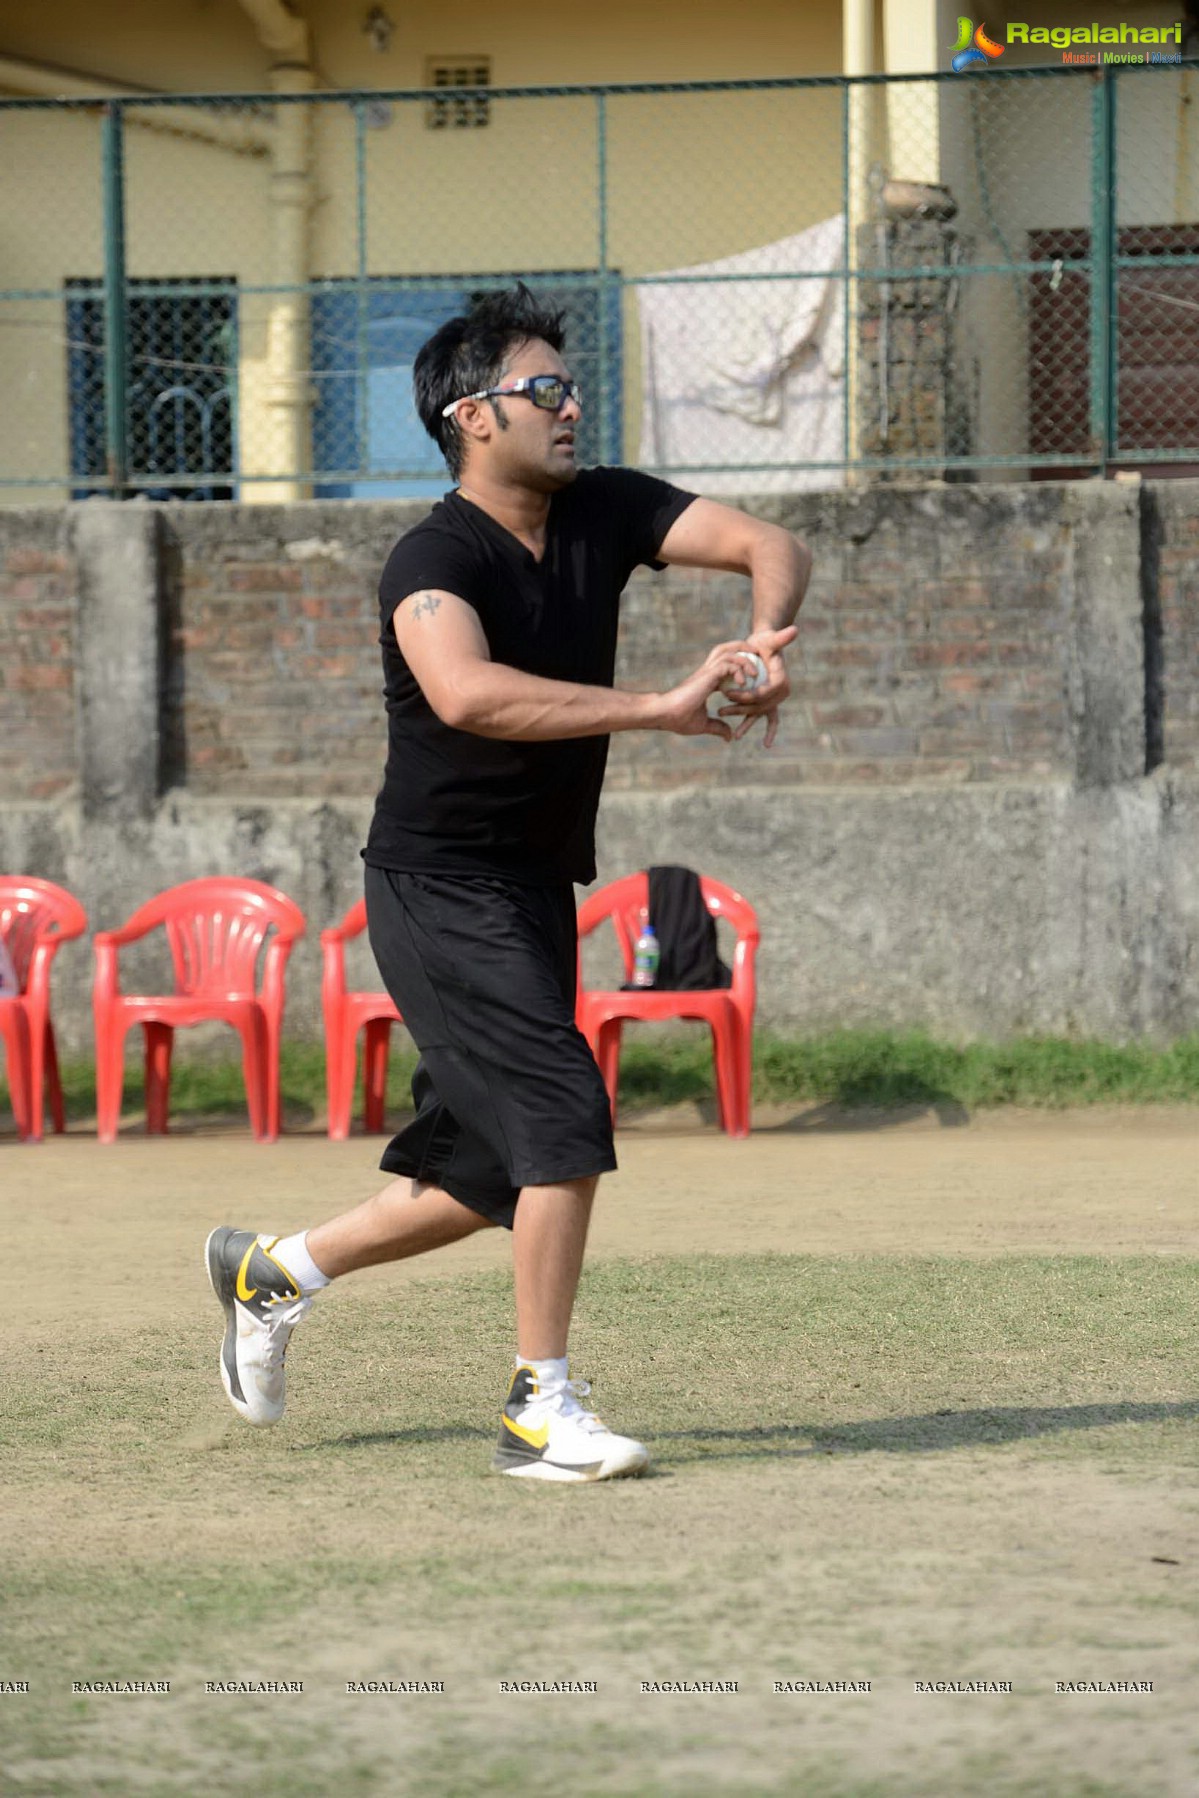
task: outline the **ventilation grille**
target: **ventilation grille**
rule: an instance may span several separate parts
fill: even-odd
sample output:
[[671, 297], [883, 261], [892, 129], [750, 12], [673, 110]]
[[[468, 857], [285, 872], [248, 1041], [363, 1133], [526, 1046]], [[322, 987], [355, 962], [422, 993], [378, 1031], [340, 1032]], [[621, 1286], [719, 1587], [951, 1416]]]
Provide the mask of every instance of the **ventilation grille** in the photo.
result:
[[427, 106], [426, 127], [437, 130], [478, 129], [489, 124], [489, 100], [486, 94], [471, 90], [487, 89], [491, 80], [491, 58], [480, 56], [430, 58], [426, 68], [426, 86], [446, 90], [444, 98], [436, 98]]

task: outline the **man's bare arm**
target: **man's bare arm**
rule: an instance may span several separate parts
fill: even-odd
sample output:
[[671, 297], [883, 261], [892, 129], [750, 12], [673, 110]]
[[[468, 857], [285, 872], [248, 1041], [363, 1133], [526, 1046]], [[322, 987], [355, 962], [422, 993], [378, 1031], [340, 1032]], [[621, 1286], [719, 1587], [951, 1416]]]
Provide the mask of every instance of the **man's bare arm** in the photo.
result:
[[400, 649], [434, 712], [445, 724], [483, 737], [528, 741], [564, 740], [636, 729], [661, 729], [683, 734], [731, 735], [728, 725], [707, 715], [707, 700], [724, 678], [738, 668], [736, 653], [746, 643], [717, 645], [700, 669], [667, 693], [641, 694], [543, 678], [493, 661], [478, 615], [466, 601], [444, 590], [425, 590], [407, 596], [394, 610], [393, 626]]
[[660, 560], [677, 565], [716, 569], [746, 575], [752, 582], [753, 623], [750, 631], [777, 630], [793, 622], [804, 598], [813, 561], [808, 546], [788, 530], [707, 498], [696, 498], [670, 528], [657, 555]]
[[765, 747], [771, 747], [777, 734], [779, 708], [789, 696], [790, 687], [781, 651], [792, 638], [781, 642], [777, 633], [794, 624], [810, 578], [812, 559], [807, 546], [789, 531], [712, 500], [696, 498], [670, 528], [659, 551], [659, 558], [669, 563], [745, 574], [752, 582], [752, 624], [746, 641], [766, 662], [767, 686], [724, 707], [721, 714], [741, 719], [735, 734], [739, 740], [761, 716], [766, 719]]

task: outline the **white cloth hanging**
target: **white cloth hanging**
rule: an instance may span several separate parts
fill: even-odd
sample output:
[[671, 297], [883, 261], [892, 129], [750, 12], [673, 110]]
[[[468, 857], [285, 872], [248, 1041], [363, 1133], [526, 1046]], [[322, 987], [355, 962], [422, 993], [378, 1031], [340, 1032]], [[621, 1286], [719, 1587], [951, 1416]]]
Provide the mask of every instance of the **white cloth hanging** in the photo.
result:
[[[791, 237], [706, 264], [675, 270], [638, 287], [642, 348], [642, 405], [640, 462], [700, 493], [774, 492], [841, 485], [845, 415], [843, 217], [838, 215]], [[698, 277], [768, 275], [774, 279], [694, 280]], [[828, 463], [826, 468], [792, 468], [794, 462]], [[794, 272], [812, 271], [800, 279], [778, 278]]]

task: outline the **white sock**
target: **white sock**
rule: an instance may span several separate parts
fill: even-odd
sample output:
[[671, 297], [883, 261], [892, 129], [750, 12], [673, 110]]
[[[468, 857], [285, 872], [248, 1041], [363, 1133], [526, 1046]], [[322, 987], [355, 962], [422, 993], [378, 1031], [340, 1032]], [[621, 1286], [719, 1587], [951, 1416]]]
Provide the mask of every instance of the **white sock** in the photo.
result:
[[568, 1361], [567, 1357], [540, 1360], [518, 1355], [516, 1361], [518, 1367], [527, 1367], [532, 1370], [539, 1394], [565, 1383], [568, 1377]]
[[307, 1250], [307, 1231], [277, 1241], [269, 1252], [287, 1271], [304, 1295], [316, 1292], [330, 1284], [330, 1278], [322, 1272]]

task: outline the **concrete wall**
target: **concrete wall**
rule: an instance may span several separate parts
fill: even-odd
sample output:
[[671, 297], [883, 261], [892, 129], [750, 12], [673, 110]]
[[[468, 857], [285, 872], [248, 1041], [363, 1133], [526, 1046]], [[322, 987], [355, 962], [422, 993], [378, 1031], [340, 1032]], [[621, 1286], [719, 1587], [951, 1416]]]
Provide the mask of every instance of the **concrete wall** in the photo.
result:
[[[396, 28], [384, 52], [377, 51], [363, 29], [364, 9], [349, 8], [337, 0], [308, 0], [303, 9], [322, 78], [332, 88], [423, 86], [427, 59], [490, 55], [497, 86], [746, 78], [838, 73], [841, 65], [841, 8], [826, 1], [799, 11], [784, 0], [753, 0], [731, 21], [726, 9], [709, 1], [668, 0], [649, 10], [630, 0], [614, 0], [607, 8], [564, 8], [539, 0], [513, 0], [501, 9], [480, 0], [463, 0], [450, 14], [434, 0], [387, 7]], [[52, 9], [30, 0], [6, 0], [0, 30], [0, 52], [94, 74], [113, 82], [185, 93], [267, 92], [271, 60], [238, 0], [207, 0], [203, 6], [163, 8], [150, 0], [111, 0], [101, 15], [84, 0], [64, 0]]]
[[[807, 536], [817, 557], [791, 702], [777, 749], [632, 734], [615, 742], [600, 831], [601, 879], [657, 859], [688, 862], [738, 885], [762, 913], [762, 1021], [801, 1028], [852, 1022], [923, 1023], [963, 1037], [1042, 1030], [1169, 1038], [1199, 1023], [1199, 575], [1199, 483], [880, 490], [746, 502]], [[319, 934], [360, 892], [359, 856], [384, 750], [374, 586], [387, 547], [424, 509], [360, 503], [258, 508], [90, 504], [0, 515], [0, 868], [58, 879], [81, 896], [96, 928], [113, 925], [160, 887], [203, 873], [238, 872], [278, 884], [306, 910], [311, 935], [293, 959], [289, 1028], [318, 1032]], [[653, 688], [690, 669], [714, 640], [744, 627], [744, 582], [678, 570], [636, 576], [626, 598], [619, 681]], [[64, 948], [56, 981], [61, 1034], [72, 1048], [88, 1043], [90, 958], [86, 943]]]

